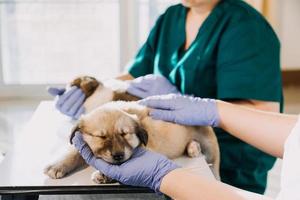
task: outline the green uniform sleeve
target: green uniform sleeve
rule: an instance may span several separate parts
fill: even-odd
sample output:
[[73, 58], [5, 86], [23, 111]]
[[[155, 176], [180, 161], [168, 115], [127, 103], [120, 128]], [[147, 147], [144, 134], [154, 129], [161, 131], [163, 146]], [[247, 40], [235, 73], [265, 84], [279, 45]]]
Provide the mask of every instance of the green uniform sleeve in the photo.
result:
[[217, 79], [217, 97], [220, 99], [249, 99], [280, 102], [282, 95], [281, 86], [280, 58], [280, 46], [279, 41], [272, 29], [268, 24], [255, 20], [249, 20], [238, 24], [226, 31], [221, 39], [219, 48], [218, 61], [216, 69]]
[[145, 43], [140, 49], [138, 53], [135, 57], [127, 66], [127, 70], [132, 76], [136, 78], [136, 77], [143, 76], [148, 74], [152, 74], [153, 72], [154, 61], [156, 44], [157, 43], [157, 39], [159, 36], [159, 31], [161, 24], [164, 15], [161, 15], [156, 22], [155, 26], [152, 29]]

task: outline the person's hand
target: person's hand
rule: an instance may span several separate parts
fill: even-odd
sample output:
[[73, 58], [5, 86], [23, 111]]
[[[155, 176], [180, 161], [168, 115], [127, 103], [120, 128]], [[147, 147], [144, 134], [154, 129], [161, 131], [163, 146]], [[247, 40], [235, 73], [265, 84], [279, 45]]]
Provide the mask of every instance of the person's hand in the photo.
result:
[[150, 74], [145, 76], [139, 77], [130, 82], [128, 87], [127, 92], [135, 96], [142, 98], [144, 98], [155, 95], [160, 95], [172, 93], [180, 93], [175, 86], [170, 83], [169, 80], [162, 76]]
[[140, 104], [151, 108], [149, 115], [153, 118], [158, 120], [162, 120], [171, 122], [185, 125], [206, 126], [210, 126], [217, 127], [220, 121], [218, 111], [217, 104], [216, 100], [210, 99], [204, 99], [196, 97], [185, 96], [173, 94], [168, 95], [154, 96], [138, 101]]
[[58, 110], [62, 113], [74, 119], [78, 119], [79, 118], [81, 114], [83, 114], [85, 110], [84, 109], [83, 104], [85, 100], [85, 95], [82, 90], [75, 86], [72, 86], [69, 90], [65, 91], [67, 90], [63, 88], [59, 88], [49, 87], [48, 90], [49, 94], [53, 96], [58, 96], [58, 100], [57, 100], [55, 105]]
[[103, 173], [105, 175], [113, 179], [118, 181], [123, 184], [135, 186], [149, 187], [156, 192], [159, 193], [160, 185], [162, 180], [164, 176], [174, 169], [179, 167], [173, 162], [166, 157], [162, 155], [145, 149], [141, 147], [137, 147], [134, 152], [130, 159], [119, 165], [113, 165], [106, 162], [99, 158], [95, 157], [88, 145], [84, 141], [80, 132], [76, 132], [72, 140], [75, 147], [79, 152], [87, 163]]

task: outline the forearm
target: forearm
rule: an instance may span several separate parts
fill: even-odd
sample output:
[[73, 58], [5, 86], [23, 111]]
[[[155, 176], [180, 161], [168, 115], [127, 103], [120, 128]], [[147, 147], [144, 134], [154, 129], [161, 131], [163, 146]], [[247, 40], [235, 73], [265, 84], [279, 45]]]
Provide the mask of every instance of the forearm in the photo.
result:
[[280, 112], [280, 103], [276, 102], [265, 101], [253, 100], [240, 100], [236, 101], [228, 101], [231, 103], [237, 105], [246, 106], [246, 107], [255, 109], [264, 111], [273, 112]]
[[123, 74], [119, 76], [116, 77], [116, 79], [125, 81], [126, 80], [132, 80], [135, 78], [133, 76], [128, 73], [124, 73], [126, 74]]
[[265, 152], [277, 157], [282, 157], [284, 149], [284, 142], [294, 126], [296, 122], [298, 117], [294, 115], [281, 114], [255, 110], [256, 109], [247, 108], [243, 106], [239, 106], [224, 102], [218, 100], [218, 107], [220, 118], [220, 127], [227, 131], [234, 136], [264, 151]]
[[261, 199], [259, 200], [266, 199], [261, 196], [254, 194], [250, 195], [230, 186], [215, 180], [206, 178], [201, 176], [190, 173], [183, 169], [177, 169], [172, 171], [163, 178], [160, 188], [160, 191], [169, 196], [173, 199], [182, 200], [196, 199], [199, 200], [241, 200], [252, 199], [250, 200]]

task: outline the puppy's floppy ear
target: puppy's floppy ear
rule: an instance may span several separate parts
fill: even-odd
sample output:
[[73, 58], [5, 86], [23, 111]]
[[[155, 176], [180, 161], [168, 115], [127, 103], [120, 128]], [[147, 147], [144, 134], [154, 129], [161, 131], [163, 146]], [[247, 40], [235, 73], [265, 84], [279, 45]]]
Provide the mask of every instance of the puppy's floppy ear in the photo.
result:
[[148, 142], [148, 135], [147, 131], [143, 128], [139, 126], [137, 129], [136, 134], [142, 144], [146, 146]]
[[74, 137], [76, 132], [79, 131], [80, 131], [79, 125], [77, 123], [77, 125], [73, 127], [71, 133], [69, 141], [71, 145], [72, 144], [73, 144], [72, 140]]

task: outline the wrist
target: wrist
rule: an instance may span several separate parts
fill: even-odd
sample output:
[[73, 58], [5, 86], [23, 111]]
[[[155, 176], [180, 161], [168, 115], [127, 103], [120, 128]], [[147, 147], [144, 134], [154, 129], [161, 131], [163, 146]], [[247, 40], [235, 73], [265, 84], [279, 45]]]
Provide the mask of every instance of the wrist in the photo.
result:
[[199, 98], [198, 97], [194, 99], [196, 99], [197, 105], [198, 115], [201, 116], [197, 119], [199, 119], [198, 125], [210, 126], [215, 127], [219, 127], [220, 123], [220, 118], [218, 104], [218, 100], [206, 98], [207, 99]]
[[226, 112], [227, 107], [231, 104], [226, 102], [225, 102], [221, 100], [216, 100], [217, 106], [217, 110], [219, 118], [219, 123], [217, 127], [224, 129], [225, 129], [224, 117]]
[[174, 176], [176, 176], [177, 171], [181, 169], [182, 168], [177, 168], [179, 169], [175, 169], [169, 172], [163, 177], [162, 178], [159, 190], [163, 193], [167, 192], [168, 190], [168, 188], [170, 188], [173, 182], [172, 180], [174, 179]]
[[172, 161], [168, 162], [162, 162], [160, 166], [157, 167], [158, 170], [156, 172], [153, 176], [153, 184], [152, 189], [157, 193], [162, 193], [161, 188], [160, 190], [161, 186], [163, 180], [166, 175], [179, 168], [179, 166]]
[[207, 107], [212, 110], [211, 111], [206, 113], [210, 113], [211, 125], [213, 127], [219, 127], [220, 125], [220, 117], [218, 105], [218, 100], [213, 99], [209, 99], [208, 102], [210, 105]]
[[178, 181], [182, 173], [186, 173], [186, 171], [185, 170], [181, 168], [176, 168], [178, 169], [175, 169], [166, 174], [162, 179], [160, 187], [160, 192], [167, 195], [168, 196], [174, 199], [176, 195], [177, 189], [181, 190], [180, 189], [180, 184], [181, 186], [182, 182]]

